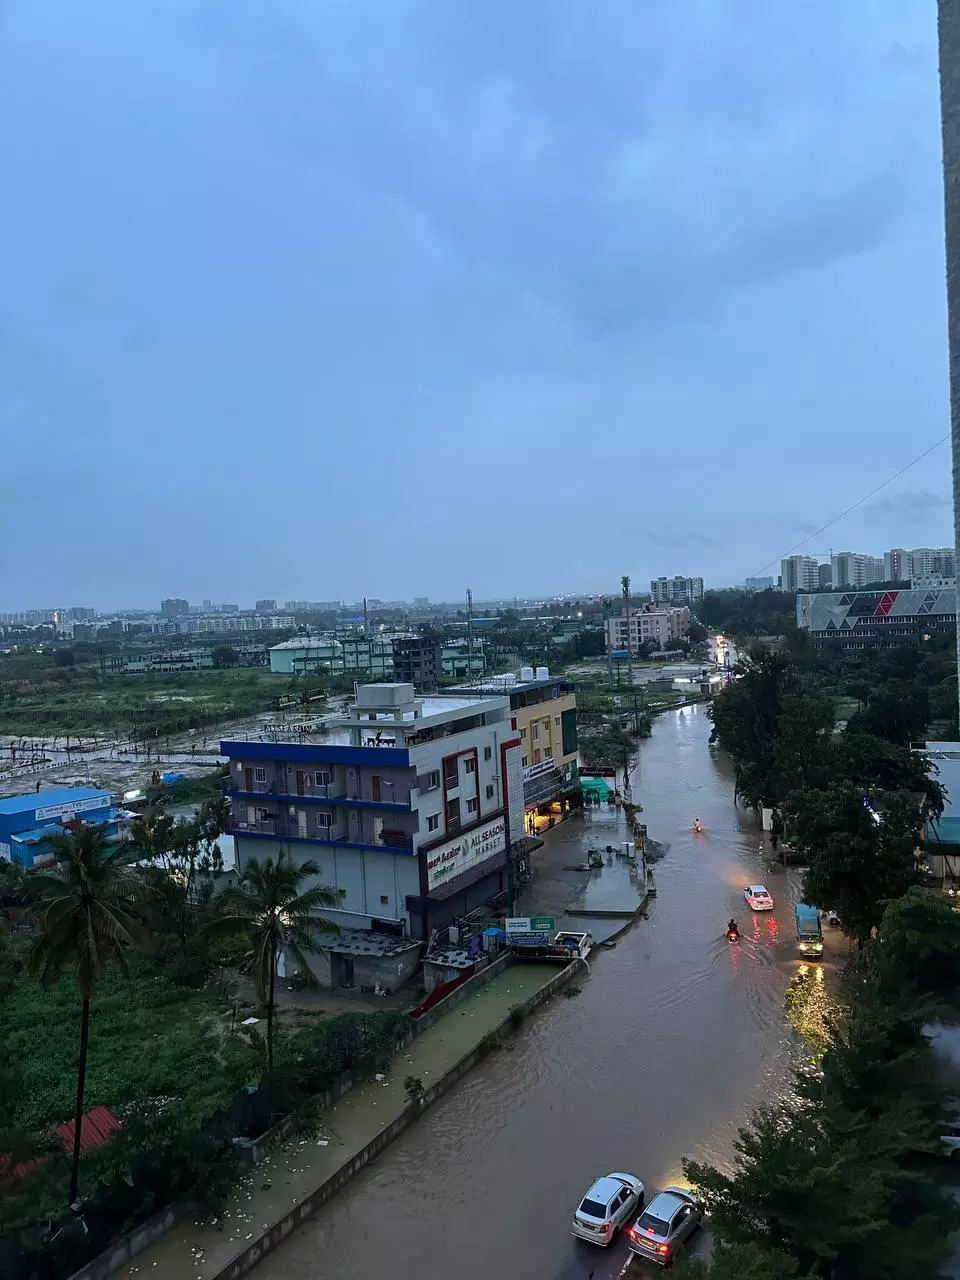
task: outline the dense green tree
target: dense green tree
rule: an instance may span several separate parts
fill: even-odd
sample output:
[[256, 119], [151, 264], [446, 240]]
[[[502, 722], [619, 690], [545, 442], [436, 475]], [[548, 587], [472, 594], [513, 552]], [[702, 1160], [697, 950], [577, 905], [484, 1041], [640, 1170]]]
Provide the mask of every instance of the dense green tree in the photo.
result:
[[295, 961], [306, 986], [317, 987], [317, 982], [308, 955], [319, 951], [318, 932], [336, 933], [337, 925], [322, 916], [322, 909], [336, 906], [342, 894], [321, 884], [304, 890], [304, 882], [319, 875], [319, 868], [310, 860], [295, 866], [281, 848], [276, 861], [269, 857], [262, 863], [253, 858], [247, 863], [238, 885], [226, 887], [213, 901], [215, 913], [207, 928], [215, 938], [242, 938], [250, 948], [249, 967], [259, 999], [266, 1005], [268, 1069], [272, 1072], [274, 1063], [275, 986], [278, 960], [281, 954], [287, 954]]
[[869, 796], [900, 790], [923, 795], [922, 812], [927, 818], [941, 815], [944, 805], [944, 792], [941, 784], [930, 776], [930, 762], [927, 756], [881, 737], [848, 727], [846, 731], [836, 736], [832, 743], [828, 765], [830, 777], [847, 781]]
[[848, 728], [851, 732], [873, 734], [889, 741], [905, 745], [925, 737], [930, 716], [929, 692], [918, 679], [896, 679], [871, 688], [864, 707], [849, 720]]
[[909, 992], [920, 992], [937, 999], [955, 1003], [960, 999], [960, 916], [948, 901], [921, 887], [914, 887], [887, 905], [882, 916], [877, 938], [870, 946], [868, 962], [881, 990], [895, 999]]
[[862, 947], [880, 921], [886, 902], [904, 893], [917, 879], [915, 852], [920, 814], [914, 798], [907, 793], [890, 793], [868, 808], [862, 789], [845, 782], [820, 791], [794, 792], [786, 802], [791, 845], [809, 865], [805, 876], [805, 900], [822, 909], [838, 910], [846, 933]]
[[685, 1255], [678, 1263], [673, 1272], [675, 1280], [791, 1280], [799, 1276], [799, 1262], [780, 1250], [771, 1250], [752, 1243], [719, 1244], [710, 1263]]
[[91, 825], [50, 837], [46, 843], [56, 858], [56, 870], [31, 876], [26, 889], [37, 915], [40, 931], [30, 958], [30, 968], [45, 984], [57, 980], [67, 969], [75, 975], [81, 1000], [81, 1017], [69, 1203], [75, 1202], [78, 1194], [82, 1121], [89, 1034], [91, 998], [110, 961], [122, 961], [139, 933], [139, 915], [148, 892], [140, 875], [129, 863], [130, 851], [108, 839], [106, 825]]
[[217, 669], [224, 669], [236, 667], [239, 660], [239, 656], [235, 648], [229, 645], [223, 644], [214, 647], [211, 655], [214, 667]]

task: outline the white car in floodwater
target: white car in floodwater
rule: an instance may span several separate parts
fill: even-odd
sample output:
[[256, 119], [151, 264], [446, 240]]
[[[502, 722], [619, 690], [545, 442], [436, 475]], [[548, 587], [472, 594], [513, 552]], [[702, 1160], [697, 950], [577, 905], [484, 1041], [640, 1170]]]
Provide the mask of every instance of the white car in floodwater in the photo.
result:
[[773, 910], [775, 905], [773, 897], [764, 885], [750, 885], [745, 888], [744, 893], [745, 900], [752, 910], [756, 911]]
[[644, 1201], [644, 1186], [641, 1180], [628, 1173], [609, 1173], [595, 1181], [581, 1201], [575, 1213], [572, 1225], [572, 1234], [581, 1239], [603, 1247], [609, 1246], [621, 1226], [630, 1221]]

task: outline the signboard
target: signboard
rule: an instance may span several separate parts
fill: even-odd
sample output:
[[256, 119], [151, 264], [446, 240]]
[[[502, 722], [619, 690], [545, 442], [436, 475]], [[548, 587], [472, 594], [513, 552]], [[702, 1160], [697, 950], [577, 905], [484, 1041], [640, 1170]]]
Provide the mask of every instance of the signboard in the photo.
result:
[[37, 808], [35, 814], [36, 820], [49, 819], [63, 817], [72, 817], [79, 813], [94, 810], [108, 809], [109, 805], [109, 794], [105, 793], [101, 796], [70, 803]]
[[432, 850], [427, 853], [427, 871], [428, 891], [433, 889], [474, 865], [502, 852], [505, 848], [505, 820], [502, 814], [490, 821]]
[[529, 780], [555, 769], [556, 767], [555, 759], [551, 756], [547, 756], [538, 763], [528, 767], [523, 770], [523, 774], [524, 780]]
[[515, 917], [505, 919], [505, 931], [508, 945], [540, 945], [550, 942], [556, 928], [556, 921], [554, 917], [541, 916], [539, 917]]
[[522, 917], [506, 918], [505, 923], [505, 931], [508, 937], [514, 934], [543, 933], [554, 933], [556, 929], [556, 917], [540, 916], [538, 917]]

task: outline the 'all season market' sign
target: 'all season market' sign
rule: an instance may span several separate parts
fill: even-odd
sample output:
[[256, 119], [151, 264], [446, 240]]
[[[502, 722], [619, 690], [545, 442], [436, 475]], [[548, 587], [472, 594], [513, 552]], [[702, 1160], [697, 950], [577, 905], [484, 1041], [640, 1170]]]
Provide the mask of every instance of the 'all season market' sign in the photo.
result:
[[458, 875], [473, 865], [503, 851], [505, 847], [505, 819], [501, 816], [430, 851], [427, 856], [428, 890], [432, 889]]

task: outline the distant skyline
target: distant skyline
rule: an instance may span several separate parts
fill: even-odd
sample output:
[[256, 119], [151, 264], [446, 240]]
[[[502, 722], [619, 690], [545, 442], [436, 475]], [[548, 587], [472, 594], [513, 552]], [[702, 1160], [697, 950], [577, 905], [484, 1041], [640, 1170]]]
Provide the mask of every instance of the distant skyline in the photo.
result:
[[[480, 599], [562, 592], [569, 582], [693, 573], [714, 586], [778, 572], [779, 558], [949, 430], [936, 11], [926, 0], [818, 0], [792, 7], [747, 0], [695, 4], [512, 0], [289, 0], [283, 5], [177, 0], [153, 6], [72, 0], [6, 0], [0, 54], [0, 148], [5, 160], [0, 305], [0, 597], [8, 608], [216, 599], [377, 597], [458, 599], [468, 584]], [[944, 445], [801, 553], [953, 543], [949, 444]]]

